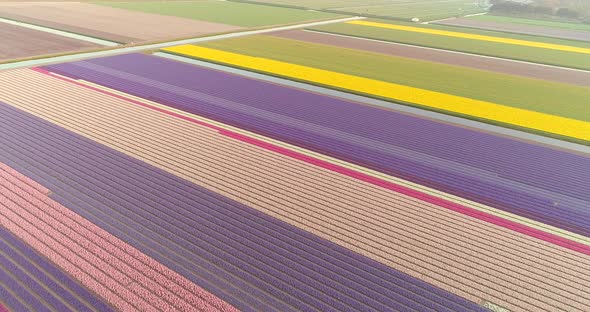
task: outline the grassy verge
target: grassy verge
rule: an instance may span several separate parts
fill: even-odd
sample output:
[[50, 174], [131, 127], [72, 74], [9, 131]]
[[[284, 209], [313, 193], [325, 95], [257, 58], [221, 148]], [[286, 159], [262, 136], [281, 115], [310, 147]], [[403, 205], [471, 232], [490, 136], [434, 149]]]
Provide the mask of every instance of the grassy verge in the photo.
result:
[[390, 56], [362, 51], [266, 36], [247, 37], [207, 42], [199, 45], [211, 48], [253, 56], [261, 57], [363, 77], [388, 82], [470, 98], [570, 118], [590, 121], [590, 105], [587, 105], [590, 94], [590, 88], [576, 86], [485, 71], [404, 58]]
[[245, 27], [257, 27], [281, 24], [286, 24], [314, 20], [318, 20], [338, 17], [338, 15], [324, 12], [316, 12], [294, 9], [235, 2], [221, 1], [207, 1], [165, 2], [99, 2], [98, 4], [124, 9], [149, 13], [174, 16], [199, 20], [233, 25]]
[[[318, 31], [393, 42], [429, 47], [511, 59], [581, 69], [590, 70], [590, 55], [588, 54], [517, 45], [504, 43], [477, 40], [406, 31], [339, 23], [337, 24], [318, 26], [310, 29]], [[481, 31], [461, 28], [461, 32], [486, 35], [492, 35], [498, 37], [567, 45], [588, 48], [589, 44], [576, 41], [563, 40], [520, 35], [497, 32]], [[447, 30], [456, 30], [456, 28], [437, 26], [432, 26], [428, 28]]]

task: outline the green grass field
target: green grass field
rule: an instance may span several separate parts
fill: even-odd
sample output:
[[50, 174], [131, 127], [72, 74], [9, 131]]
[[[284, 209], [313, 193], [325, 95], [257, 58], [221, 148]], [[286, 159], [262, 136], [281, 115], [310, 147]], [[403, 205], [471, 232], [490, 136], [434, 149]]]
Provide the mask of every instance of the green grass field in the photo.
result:
[[412, 1], [404, 0], [342, 0], [338, 1], [334, 0], [248, 0], [263, 3], [301, 7], [319, 10], [335, 10], [352, 14], [374, 15], [391, 18], [404, 19], [408, 20], [415, 17], [425, 20], [432, 20], [481, 12], [483, 11], [476, 0], [416, 0]]
[[99, 4], [124, 9], [143, 12], [181, 17], [199, 20], [233, 25], [245, 27], [256, 27], [295, 23], [307, 21], [336, 18], [340, 15], [322, 12], [314, 12], [302, 10], [234, 2], [206, 0], [204, 1], [160, 2], [96, 2]]
[[291, 6], [302, 7], [312, 9], [320, 9], [343, 8], [360, 6], [364, 6], [385, 5], [391, 4], [397, 2], [403, 2], [406, 0], [250, 0], [248, 1], [270, 4], [284, 5]]
[[582, 120], [590, 121], [590, 106], [587, 101], [590, 97], [590, 88], [581, 87], [484, 71], [429, 62], [383, 55], [369, 52], [315, 44], [267, 36], [253, 36], [203, 43], [202, 46], [253, 56], [261, 57], [369, 78], [476, 99], [482, 100], [519, 108]]
[[590, 31], [590, 24], [574, 23], [563, 22], [542, 20], [538, 19], [531, 19], [512, 17], [492, 15], [483, 15], [479, 16], [468, 17], [471, 19], [486, 21], [498, 22], [503, 23], [518, 24], [540, 26], [568, 29], [571, 30], [575, 30]]
[[[588, 54], [531, 47], [510, 44], [444, 36], [433, 34], [421, 33], [340, 23], [315, 27], [310, 29], [324, 32], [347, 35], [358, 37], [430, 47], [491, 56], [513, 59], [560, 66], [590, 70], [590, 55]], [[446, 30], [508, 38], [590, 48], [590, 43], [542, 37], [513, 34], [502, 32], [489, 31], [437, 25], [421, 25], [413, 23], [409, 26]]]

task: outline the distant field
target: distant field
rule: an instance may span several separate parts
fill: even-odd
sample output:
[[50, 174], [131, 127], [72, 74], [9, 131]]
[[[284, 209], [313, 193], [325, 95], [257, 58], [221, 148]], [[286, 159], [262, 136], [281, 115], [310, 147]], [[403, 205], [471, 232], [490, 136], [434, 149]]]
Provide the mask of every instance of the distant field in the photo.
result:
[[168, 40], [180, 38], [201, 36], [207, 34], [235, 31], [242, 28], [235, 26], [187, 19], [170, 16], [152, 14], [118, 9], [106, 6], [102, 6], [89, 3], [63, 2], [39, 3], [40, 2], [18, 3], [0, 2], [0, 17], [23, 22], [85, 35], [89, 36], [123, 43]]
[[570, 47], [586, 49], [590, 49], [590, 43], [576, 41], [508, 33], [438, 25], [401, 24], [392, 24], [420, 28], [427, 30], [437, 30], [457, 32], [466, 34], [496, 37], [498, 42], [484, 41], [419, 32], [358, 25], [347, 23], [335, 24], [320, 26], [311, 29], [326, 32], [380, 40], [445, 49], [450, 50], [527, 61], [581, 69], [590, 69], [590, 54], [511, 44], [502, 42], [504, 39], [528, 41], [537, 43]]
[[385, 55], [363, 51], [341, 48], [267, 36], [254, 36], [202, 43], [201, 46], [237, 53], [266, 58], [338, 72], [460, 96], [487, 101], [559, 116], [590, 121], [590, 107], [587, 102], [590, 97], [590, 88], [581, 87], [478, 70]]
[[261, 3], [283, 5], [288, 6], [318, 9], [343, 8], [354, 7], [359, 6], [382, 5], [386, 5], [398, 2], [400, 3], [407, 2], [402, 0], [248, 0], [251, 2], [256, 2]]
[[257, 27], [273, 25], [294, 23], [306, 21], [327, 19], [339, 17], [338, 15], [329, 13], [319, 12], [314, 12], [294, 9], [225, 1], [197, 1], [163, 2], [100, 2], [98, 4], [124, 9], [149, 13], [174, 16], [211, 22], [220, 23], [244, 27]]
[[475, 19], [468, 17], [458, 18], [448, 19], [436, 22], [437, 25], [455, 26], [460, 27], [504, 32], [529, 35], [564, 39], [569, 40], [583, 41], [590, 42], [590, 31], [563, 28], [557, 27], [528, 24], [521, 24], [498, 21]]
[[100, 48], [101, 46], [91, 43], [35, 30], [3, 23], [0, 23], [0, 63], [12, 59], [27, 58], [37, 56], [52, 54], [58, 54]]
[[418, 0], [414, 1], [400, 0], [370, 0], [366, 1], [356, 0], [344, 0], [340, 1], [330, 0], [321, 0], [317, 1], [305, 0], [247, 0], [250, 2], [257, 2], [278, 5], [285, 5], [320, 10], [332, 10], [357, 14], [380, 16], [384, 17], [402, 19], [420, 18], [422, 20], [432, 20], [481, 12], [484, 10], [478, 5], [479, 1], [443, 0]]
[[561, 22], [522, 18], [502, 16], [490, 15], [481, 15], [479, 16], [467, 17], [470, 19], [477, 20], [498, 22], [515, 24], [519, 24], [541, 26], [559, 28], [575, 30], [590, 31], [590, 24], [574, 23]]

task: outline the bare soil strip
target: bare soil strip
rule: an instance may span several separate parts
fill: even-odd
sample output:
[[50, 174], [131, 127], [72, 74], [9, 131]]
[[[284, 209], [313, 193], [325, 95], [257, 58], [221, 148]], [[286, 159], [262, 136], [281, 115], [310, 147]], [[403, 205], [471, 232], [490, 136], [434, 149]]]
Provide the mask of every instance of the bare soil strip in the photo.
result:
[[2, 23], [0, 23], [0, 61], [43, 55], [62, 53], [66, 52], [93, 49], [101, 46], [91, 43], [51, 34], [39, 31]]
[[590, 32], [586, 31], [580, 31], [563, 29], [540, 26], [526, 25], [517, 25], [515, 24], [476, 20], [467, 18], [457, 18], [455, 19], [450, 19], [438, 22], [436, 24], [473, 28], [486, 30], [499, 31], [531, 35], [550, 37], [582, 41], [590, 41]]
[[270, 34], [279, 37], [309, 42], [313, 43], [330, 45], [353, 49], [362, 50], [389, 55], [409, 58], [478, 69], [545, 80], [585, 86], [590, 86], [590, 72], [576, 71], [554, 67], [543, 66], [529, 63], [516, 62], [512, 61], [444, 51], [425, 48], [414, 46], [400, 45], [392, 43], [373, 41], [316, 32], [312, 32], [299, 30], [280, 31]]
[[242, 28], [235, 26], [208, 22], [204, 22], [176, 17], [136, 12], [85, 3], [67, 3], [53, 2], [41, 3], [37, 2], [25, 3], [8, 2], [0, 4], [0, 17], [29, 23], [99, 38], [125, 43], [153, 41], [198, 36], [206, 34], [233, 31]]

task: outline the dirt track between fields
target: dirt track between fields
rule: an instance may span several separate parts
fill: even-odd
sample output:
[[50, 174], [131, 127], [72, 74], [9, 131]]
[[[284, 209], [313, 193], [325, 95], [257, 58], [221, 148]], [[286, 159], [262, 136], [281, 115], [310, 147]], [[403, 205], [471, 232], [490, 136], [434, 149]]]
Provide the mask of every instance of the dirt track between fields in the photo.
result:
[[194, 37], [206, 34], [219, 33], [242, 29], [240, 27], [216, 23], [205, 22], [176, 17], [129, 11], [120, 9], [86, 3], [64, 2], [40, 2], [22, 3], [9, 2], [0, 4], [0, 17], [71, 32], [113, 41], [125, 43], [167, 40], [189, 37]]
[[278, 37], [354, 49], [362, 50], [400, 57], [410, 58], [489, 71], [526, 77], [590, 87], [590, 72], [586, 72], [527, 63], [478, 56], [411, 46], [400, 45], [394, 43], [380, 42], [320, 33], [297, 30], [290, 30], [269, 34]]
[[550, 37], [582, 41], [590, 41], [590, 31], [580, 31], [547, 27], [530, 25], [522, 25], [507, 23], [502, 23], [490, 21], [483, 21], [466, 18], [457, 18], [438, 22], [436, 24], [452, 26], [456, 26], [479, 29], [485, 30], [498, 31], [530, 35]]
[[8, 24], [0, 23], [0, 61], [12, 59], [24, 58], [41, 55], [55, 54], [67, 52], [86, 50], [101, 47], [92, 43], [60, 36]]

